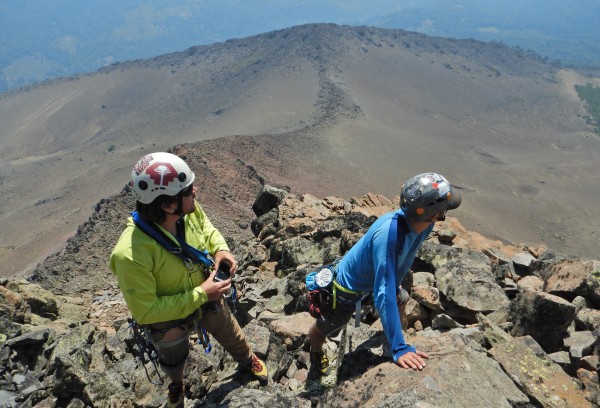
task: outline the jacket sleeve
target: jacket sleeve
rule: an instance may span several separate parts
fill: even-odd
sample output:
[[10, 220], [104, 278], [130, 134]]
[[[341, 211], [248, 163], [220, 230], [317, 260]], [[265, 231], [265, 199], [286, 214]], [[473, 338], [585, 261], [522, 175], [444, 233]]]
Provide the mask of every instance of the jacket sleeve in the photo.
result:
[[202, 234], [207, 247], [206, 248], [211, 255], [213, 255], [217, 252], [223, 250], [229, 251], [229, 248], [224, 238], [218, 230], [213, 225], [202, 209], [198, 202], [196, 202], [196, 209], [194, 214], [201, 228]]
[[140, 324], [148, 324], [173, 320], [183, 318], [191, 314], [203, 304], [209, 300], [203, 289], [198, 288], [171, 295], [161, 296], [157, 295], [156, 281], [151, 266], [151, 260], [147, 257], [142, 258], [126, 252], [112, 252], [110, 263], [110, 267], [117, 277], [119, 286], [132, 315]]
[[392, 351], [394, 362], [400, 357], [408, 352], [416, 352], [415, 348], [405, 343], [402, 330], [396, 295], [396, 275], [397, 251], [396, 247], [397, 237], [397, 224], [395, 216], [380, 227], [373, 235], [372, 241], [374, 272], [375, 276], [374, 293], [375, 304], [379, 313], [384, 332]]

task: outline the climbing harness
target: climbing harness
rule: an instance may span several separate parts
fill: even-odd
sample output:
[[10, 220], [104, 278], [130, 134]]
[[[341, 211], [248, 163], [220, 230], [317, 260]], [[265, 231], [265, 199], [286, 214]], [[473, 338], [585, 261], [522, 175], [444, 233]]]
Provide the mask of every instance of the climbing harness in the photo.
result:
[[231, 288], [228, 293], [225, 297], [226, 301], [230, 308], [232, 314], [235, 315], [237, 314], [237, 306], [236, 308], [237, 300], [237, 289], [235, 284], [232, 280], [231, 284]]
[[[133, 353], [140, 361], [145, 371], [147, 377], [150, 382], [155, 385], [161, 386], [165, 383], [158, 368], [159, 362], [159, 356], [152, 340], [150, 329], [140, 325], [132, 318], [128, 319], [129, 326], [133, 332], [133, 339], [137, 348]], [[159, 381], [152, 380], [146, 366], [147, 362], [151, 362], [155, 373], [158, 377]]]
[[330, 309], [336, 309], [339, 303], [346, 307], [354, 305], [355, 311], [355, 325], [357, 328], [360, 323], [361, 311], [361, 302], [368, 294], [353, 291], [342, 286], [335, 279], [337, 265], [340, 259], [333, 263], [322, 267], [316, 271], [307, 275], [305, 280], [308, 291], [307, 296], [309, 303], [309, 311], [311, 315], [316, 318], [320, 318]]
[[333, 309], [335, 309], [339, 303], [346, 307], [350, 307], [354, 306], [355, 312], [355, 327], [360, 327], [360, 322], [362, 310], [362, 302], [370, 293], [365, 293], [353, 291], [344, 287], [335, 281], [333, 283]]
[[197, 323], [197, 319], [194, 319], [194, 327], [196, 331], [198, 336], [198, 340], [197, 343], [203, 346], [204, 350], [206, 354], [210, 353], [212, 349], [212, 345], [211, 345], [209, 336], [207, 331]]

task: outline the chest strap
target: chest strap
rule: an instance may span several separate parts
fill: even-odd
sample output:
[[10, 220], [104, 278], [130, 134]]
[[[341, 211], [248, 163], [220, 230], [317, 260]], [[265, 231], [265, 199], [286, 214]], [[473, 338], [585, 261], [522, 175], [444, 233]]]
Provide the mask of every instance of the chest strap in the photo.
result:
[[215, 264], [209, 257], [208, 251], [203, 251], [193, 247], [185, 242], [185, 240], [179, 237], [175, 237], [180, 245], [177, 245], [161, 230], [145, 220], [139, 215], [137, 211], [131, 213], [135, 225], [152, 238], [154, 239], [169, 252], [179, 257], [185, 265], [188, 270], [192, 270], [194, 264], [203, 264], [211, 267]]

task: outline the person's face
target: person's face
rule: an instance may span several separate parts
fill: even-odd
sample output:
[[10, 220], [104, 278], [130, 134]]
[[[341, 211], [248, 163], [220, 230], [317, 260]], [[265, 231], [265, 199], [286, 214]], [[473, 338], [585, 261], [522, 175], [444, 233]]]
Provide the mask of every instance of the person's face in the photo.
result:
[[432, 221], [434, 223], [438, 221], [444, 221], [446, 217], [446, 211], [442, 211], [433, 216]]
[[189, 214], [195, 212], [195, 199], [197, 192], [196, 186], [192, 184], [185, 189], [181, 192], [183, 199], [183, 205], [182, 211], [183, 209], [184, 214]]

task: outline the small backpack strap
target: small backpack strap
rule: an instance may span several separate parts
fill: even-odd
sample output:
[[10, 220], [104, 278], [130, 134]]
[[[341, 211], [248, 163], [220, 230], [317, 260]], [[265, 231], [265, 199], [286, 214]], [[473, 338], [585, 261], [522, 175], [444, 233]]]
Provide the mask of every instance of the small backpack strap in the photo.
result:
[[397, 214], [396, 213], [397, 221], [397, 253], [400, 253], [404, 245], [405, 236], [410, 233], [410, 229], [405, 218]]
[[175, 245], [172, 240], [167, 237], [161, 230], [156, 228], [142, 218], [137, 211], [131, 213], [133, 220], [137, 227], [141, 229], [145, 233], [154, 239], [169, 252], [179, 257], [189, 269], [189, 263], [201, 263], [211, 267], [215, 264], [208, 256], [208, 251], [202, 251], [193, 247], [185, 242], [185, 240], [179, 237], [175, 237], [180, 245]]

